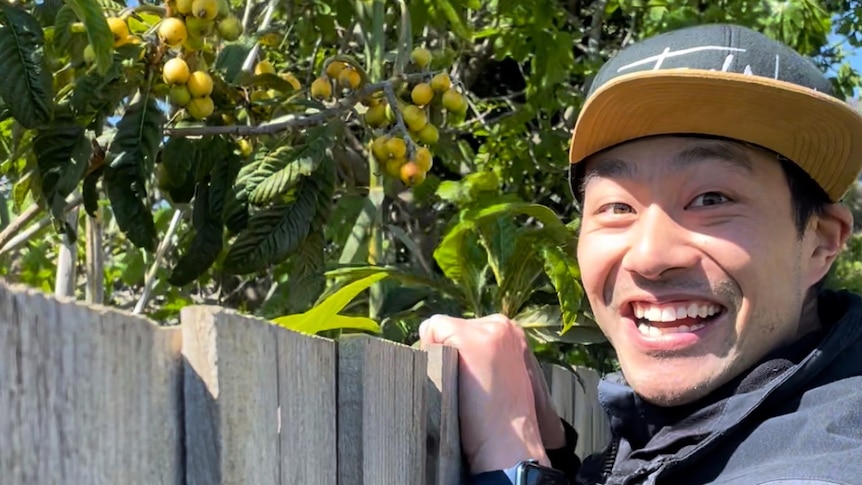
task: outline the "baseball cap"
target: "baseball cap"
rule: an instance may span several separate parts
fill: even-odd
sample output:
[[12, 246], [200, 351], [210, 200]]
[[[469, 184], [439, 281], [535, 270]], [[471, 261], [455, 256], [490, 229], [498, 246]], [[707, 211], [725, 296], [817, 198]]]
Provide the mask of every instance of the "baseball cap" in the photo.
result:
[[701, 135], [738, 140], [766, 148], [796, 163], [823, 188], [833, 202], [840, 200], [859, 175], [862, 164], [862, 115], [834, 93], [831, 83], [812, 61], [784, 45], [748, 28], [726, 24], [708, 24], [685, 28], [651, 37], [622, 49], [601, 68], [591, 85], [573, 132], [570, 148], [570, 183], [577, 200], [580, 172], [578, 164], [591, 155], [625, 142], [654, 135]]

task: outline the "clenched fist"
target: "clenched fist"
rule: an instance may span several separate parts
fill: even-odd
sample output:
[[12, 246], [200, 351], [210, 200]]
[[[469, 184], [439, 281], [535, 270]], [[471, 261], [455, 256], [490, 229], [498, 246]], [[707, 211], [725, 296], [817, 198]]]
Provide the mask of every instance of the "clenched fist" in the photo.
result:
[[[503, 315], [494, 315], [470, 320], [444, 316], [435, 316], [422, 323], [419, 332], [422, 345], [439, 344], [455, 347], [459, 353], [459, 407], [462, 447], [473, 474], [508, 468], [525, 459], [537, 459], [547, 467], [549, 463], [543, 444], [542, 433], [551, 434], [554, 441], [562, 438], [562, 428], [555, 412], [550, 419], [552, 426], [539, 426], [534, 388], [546, 393], [545, 388], [531, 382], [531, 373], [534, 380], [542, 378], [528, 359], [532, 358], [522, 329]], [[540, 396], [539, 403], [551, 402], [544, 396]]]

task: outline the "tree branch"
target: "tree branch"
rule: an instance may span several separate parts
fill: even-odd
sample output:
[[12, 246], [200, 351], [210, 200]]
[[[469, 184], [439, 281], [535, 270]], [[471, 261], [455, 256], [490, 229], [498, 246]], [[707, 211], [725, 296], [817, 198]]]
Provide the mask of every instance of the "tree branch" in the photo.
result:
[[146, 275], [144, 288], [142, 294], [133, 311], [133, 314], [141, 314], [145, 308], [150, 298], [155, 281], [160, 262], [163, 256], [170, 248], [174, 234], [175, 234], [183, 214], [182, 209], [176, 209], [171, 220], [168, 228], [158, 248], [153, 262], [149, 270]]
[[[6, 245], [14, 238], [17, 233], [26, 226], [42, 212], [42, 208], [37, 204], [33, 204], [23, 212], [0, 233], [0, 254], [7, 251]], [[68, 211], [82, 202], [82, 195], [77, 194], [69, 200], [64, 211]]]
[[274, 134], [292, 129], [318, 125], [351, 109], [362, 99], [387, 87], [391, 90], [394, 83], [411, 81], [415, 79], [420, 79], [431, 76], [427, 73], [415, 73], [407, 75], [399, 76], [386, 81], [369, 84], [343, 98], [331, 107], [313, 114], [286, 115], [270, 122], [266, 122], [256, 126], [237, 125], [188, 127], [180, 128], [166, 128], [163, 132], [168, 136], [193, 136], [226, 135], [246, 136], [255, 135]]
[[75, 297], [75, 291], [77, 271], [77, 244], [79, 240], [78, 226], [79, 206], [77, 206], [65, 214], [65, 221], [73, 232], [72, 236], [65, 233], [62, 236], [62, 241], [58, 252], [55, 277], [55, 287], [54, 294], [58, 297]]

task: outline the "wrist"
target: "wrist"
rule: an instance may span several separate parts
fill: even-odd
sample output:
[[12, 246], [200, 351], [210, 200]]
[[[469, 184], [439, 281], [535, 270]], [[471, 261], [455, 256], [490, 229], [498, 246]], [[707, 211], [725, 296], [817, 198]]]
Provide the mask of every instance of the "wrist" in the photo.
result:
[[522, 461], [533, 459], [538, 461], [542, 466], [550, 466], [550, 461], [547, 456], [536, 421], [525, 418], [518, 418], [506, 429], [490, 435], [473, 455], [469, 457], [469, 463], [472, 475], [494, 470], [504, 470], [514, 466]]

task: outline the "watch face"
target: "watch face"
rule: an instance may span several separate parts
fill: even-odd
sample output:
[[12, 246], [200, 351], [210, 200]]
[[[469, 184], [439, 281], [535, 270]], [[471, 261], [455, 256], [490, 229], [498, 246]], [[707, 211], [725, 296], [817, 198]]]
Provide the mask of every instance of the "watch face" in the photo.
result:
[[569, 482], [563, 473], [557, 470], [547, 468], [532, 464], [526, 464], [524, 467], [524, 479], [520, 484], [527, 485], [569, 485]]

